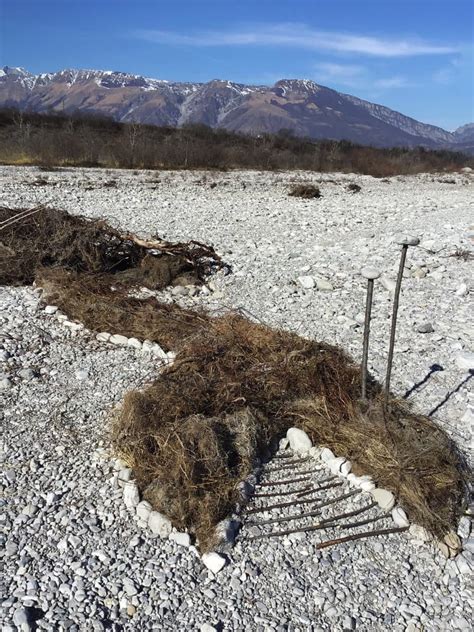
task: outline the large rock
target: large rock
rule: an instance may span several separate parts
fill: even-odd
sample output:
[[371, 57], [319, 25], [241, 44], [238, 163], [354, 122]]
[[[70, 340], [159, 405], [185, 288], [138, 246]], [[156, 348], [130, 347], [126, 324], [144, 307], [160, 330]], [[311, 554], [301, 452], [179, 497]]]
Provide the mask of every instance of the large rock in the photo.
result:
[[303, 430], [292, 427], [287, 432], [287, 437], [289, 441], [291, 449], [295, 452], [299, 454], [304, 454], [308, 452], [312, 446], [312, 442], [308, 436]]

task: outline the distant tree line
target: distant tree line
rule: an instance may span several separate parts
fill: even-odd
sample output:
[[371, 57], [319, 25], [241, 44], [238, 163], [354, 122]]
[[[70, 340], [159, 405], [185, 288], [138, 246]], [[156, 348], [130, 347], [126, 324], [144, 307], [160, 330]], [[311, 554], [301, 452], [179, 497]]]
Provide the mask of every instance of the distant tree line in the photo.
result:
[[198, 124], [187, 125], [178, 128], [153, 126], [135, 123], [119, 123], [107, 118], [90, 114], [69, 116], [62, 114], [40, 114], [23, 112], [13, 109], [2, 109], [0, 113], [0, 164], [33, 164], [47, 167], [70, 166], [145, 169], [235, 169], [286, 170], [299, 169], [326, 172], [331, 171], [354, 172], [381, 177], [393, 175], [458, 169], [464, 166], [473, 166], [473, 159], [463, 154], [444, 150], [431, 150], [423, 148], [380, 148], [358, 145], [348, 141], [318, 140], [297, 137], [282, 129], [278, 134], [245, 135]]

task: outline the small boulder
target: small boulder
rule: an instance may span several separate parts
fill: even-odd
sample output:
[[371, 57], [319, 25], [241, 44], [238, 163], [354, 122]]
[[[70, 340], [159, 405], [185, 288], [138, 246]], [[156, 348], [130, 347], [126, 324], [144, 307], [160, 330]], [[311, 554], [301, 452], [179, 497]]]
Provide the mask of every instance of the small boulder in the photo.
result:
[[188, 548], [191, 544], [191, 539], [188, 533], [180, 532], [173, 532], [169, 534], [169, 539], [172, 540], [177, 544], [186, 548]]
[[109, 342], [115, 345], [120, 346], [127, 346], [128, 344], [128, 338], [125, 336], [119, 334], [115, 334], [110, 336]]
[[140, 501], [140, 497], [138, 489], [136, 485], [133, 481], [125, 481], [123, 488], [123, 497], [125, 505], [130, 509], [134, 509]]
[[456, 363], [459, 369], [467, 370], [474, 369], [474, 353], [467, 351], [463, 351], [458, 354], [456, 358]]
[[305, 289], [311, 289], [315, 287], [316, 285], [315, 279], [311, 276], [301, 276], [297, 278], [297, 281], [302, 288]]
[[335, 458], [335, 456], [333, 452], [328, 448], [323, 448], [321, 451], [320, 457], [323, 462], [327, 463], [331, 460]]

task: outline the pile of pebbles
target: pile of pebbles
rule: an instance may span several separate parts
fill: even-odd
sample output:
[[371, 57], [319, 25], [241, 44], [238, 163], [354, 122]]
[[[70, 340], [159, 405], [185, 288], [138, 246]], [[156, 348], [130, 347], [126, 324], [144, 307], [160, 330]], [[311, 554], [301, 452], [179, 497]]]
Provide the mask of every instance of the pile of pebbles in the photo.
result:
[[[398, 632], [470, 630], [473, 601], [469, 581], [474, 563], [474, 541], [468, 516], [461, 517], [457, 535], [462, 538], [463, 554], [447, 560], [433, 542], [423, 542], [408, 532], [317, 550], [318, 536], [311, 533], [251, 541], [239, 536], [230, 552], [219, 552], [227, 562], [217, 574], [205, 566], [197, 549], [183, 545], [183, 535], [164, 538], [139, 524], [144, 519], [126, 507], [114, 462], [96, 450], [107, 450], [106, 418], [128, 390], [141, 387], [155, 376], [163, 360], [142, 348], [101, 340], [79, 326], [64, 326], [55, 314], [47, 314], [34, 288], [0, 288], [0, 355], [1, 477], [4, 586], [0, 613], [5, 631], [20, 630], [219, 630], [392, 630]], [[31, 186], [38, 173], [34, 168], [0, 167], [1, 204], [17, 208], [44, 203], [91, 217], [104, 217], [123, 229], [146, 235], [157, 233], [173, 241], [194, 239], [213, 244], [234, 272], [213, 277], [214, 291], [173, 299], [209, 309], [242, 308], [255, 319], [344, 347], [359, 361], [361, 356], [365, 284], [358, 274], [363, 265], [373, 265], [383, 272], [375, 286], [369, 370], [376, 379], [384, 379], [393, 287], [400, 254], [392, 236], [402, 230], [420, 235], [420, 247], [410, 250], [403, 283], [392, 385], [394, 392], [408, 396], [416, 410], [426, 414], [443, 404], [433, 415], [467, 454], [471, 442], [474, 405], [470, 379], [474, 346], [472, 323], [472, 263], [455, 253], [472, 250], [474, 231], [472, 207], [473, 174], [454, 174], [455, 185], [441, 182], [436, 174], [379, 179], [351, 174], [333, 174], [238, 172], [212, 175], [215, 189], [195, 184], [206, 174], [165, 172], [152, 188], [148, 183], [157, 173], [92, 170], [66, 170], [47, 174], [53, 186]], [[307, 201], [286, 196], [292, 182], [316, 180], [324, 197]], [[315, 286], [306, 289], [296, 280], [303, 275], [315, 278]], [[345, 190], [350, 181], [362, 186], [357, 196]], [[317, 280], [326, 279], [333, 289], [318, 289]], [[118, 188], [99, 186], [114, 177]], [[434, 364], [443, 367], [422, 382]]]

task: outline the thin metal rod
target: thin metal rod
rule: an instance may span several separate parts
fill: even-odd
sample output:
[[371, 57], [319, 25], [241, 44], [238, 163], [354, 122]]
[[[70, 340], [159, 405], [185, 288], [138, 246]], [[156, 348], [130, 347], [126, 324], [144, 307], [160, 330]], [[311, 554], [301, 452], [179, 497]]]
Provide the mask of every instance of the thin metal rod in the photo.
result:
[[395, 341], [396, 328], [399, 303], [399, 299], [401, 286], [407, 253], [408, 245], [403, 244], [401, 254], [399, 268], [396, 285], [394, 298], [392, 318], [390, 338], [385, 385], [384, 400], [387, 405], [389, 396], [394, 347]]
[[396, 533], [399, 533], [407, 531], [409, 527], [398, 527], [394, 528], [380, 530], [373, 530], [368, 532], [360, 533], [343, 537], [336, 539], [320, 543], [315, 547], [318, 549], [323, 549], [331, 546], [350, 541], [355, 540], [362, 539], [374, 536], [385, 535]]
[[[315, 517], [320, 515], [321, 511], [313, 511], [302, 514], [281, 517], [262, 521], [257, 521], [246, 523], [250, 526], [262, 526], [282, 522], [286, 522], [308, 517]], [[329, 517], [319, 522], [318, 524], [325, 522], [332, 522], [337, 520], [354, 516], [369, 510], [376, 506], [377, 502], [373, 502], [368, 505], [356, 509], [336, 516]]]
[[367, 370], [370, 328], [373, 295], [374, 281], [373, 279], [368, 279], [365, 317], [362, 361], [361, 372], [361, 399], [366, 401]]
[[[247, 511], [247, 514], [262, 513], [276, 509], [300, 505], [317, 503], [322, 499], [318, 498], [302, 500], [297, 500], [283, 503], [279, 503], [265, 507], [252, 508]], [[349, 493], [343, 496], [331, 500], [324, 503], [319, 504], [316, 508], [322, 507], [333, 502], [337, 502], [337, 500], [342, 500], [356, 494], [357, 493], [361, 493], [357, 490], [354, 490]], [[330, 488], [336, 487], [342, 485], [342, 483], [335, 483], [321, 488], [317, 491], [324, 491]]]

